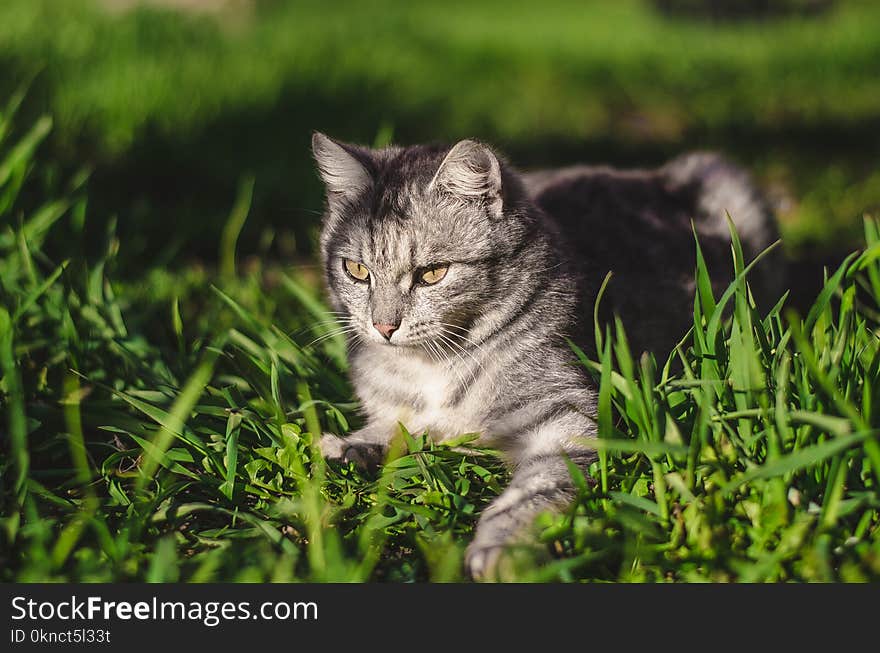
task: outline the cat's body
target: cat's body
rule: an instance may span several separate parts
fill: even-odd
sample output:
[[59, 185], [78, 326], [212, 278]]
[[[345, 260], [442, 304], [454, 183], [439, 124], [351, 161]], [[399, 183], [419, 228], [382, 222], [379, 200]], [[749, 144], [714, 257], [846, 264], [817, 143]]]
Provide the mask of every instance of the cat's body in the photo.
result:
[[[366, 417], [366, 427], [348, 437], [324, 436], [321, 444], [325, 457], [377, 463], [401, 422], [412, 432], [427, 432], [437, 440], [478, 432], [480, 443], [500, 448], [514, 471], [509, 488], [483, 512], [466, 563], [475, 576], [490, 574], [503, 547], [525, 534], [538, 511], [563, 508], [574, 495], [566, 458], [585, 468], [594, 457], [589, 440], [595, 435], [596, 389], [583, 368], [577, 365], [566, 337], [591, 350], [593, 301], [600, 281], [610, 268], [621, 275], [609, 286], [612, 309], [622, 315], [639, 348], [669, 349], [682, 335], [692, 306], [693, 240], [690, 221], [693, 217], [711, 265], [724, 271], [718, 254], [728, 248], [723, 209], [746, 213], [738, 223], [751, 254], [768, 244], [773, 232], [765, 210], [741, 173], [718, 159], [706, 156], [679, 159], [661, 170], [624, 173], [602, 168], [577, 168], [520, 176], [506, 166], [487, 146], [464, 140], [452, 148], [422, 146], [373, 150], [341, 144], [316, 133], [312, 146], [329, 195], [320, 245], [330, 297], [350, 337], [350, 373]], [[715, 178], [711, 188], [725, 187], [728, 199], [715, 197], [703, 187]]]
[[[613, 314], [619, 315], [627, 328], [627, 335], [634, 352], [651, 351], [664, 356], [684, 334], [692, 321], [695, 261], [694, 229], [717, 291], [725, 289], [732, 279], [730, 236], [726, 214], [733, 218], [748, 261], [779, 238], [768, 207], [746, 174], [716, 154], [706, 153], [685, 154], [654, 170], [629, 170], [584, 166], [523, 174], [526, 189], [536, 205], [558, 225], [565, 245], [574, 257], [579, 274], [580, 316], [591, 317], [598, 285], [610, 270], [614, 274], [600, 308], [606, 320]], [[781, 266], [777, 255], [771, 255], [771, 261], [757, 268], [751, 278], [761, 301], [775, 300], [782, 287]], [[593, 335], [590, 321], [584, 345], [589, 350]]]

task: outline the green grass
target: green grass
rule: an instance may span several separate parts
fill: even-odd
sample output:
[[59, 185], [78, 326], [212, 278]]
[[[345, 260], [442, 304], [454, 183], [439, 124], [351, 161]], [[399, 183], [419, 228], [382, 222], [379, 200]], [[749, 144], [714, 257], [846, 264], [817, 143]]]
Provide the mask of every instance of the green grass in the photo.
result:
[[[506, 140], [582, 139], [607, 130], [638, 129], [628, 122], [638, 115], [664, 124], [669, 134], [692, 128], [748, 122], [761, 128], [874, 119], [880, 109], [880, 81], [870, 73], [878, 68], [880, 9], [871, 2], [843, 2], [827, 21], [798, 18], [754, 24], [708, 25], [667, 19], [634, 0], [619, 3], [561, 1], [540, 7], [525, 2], [516, 11], [499, 11], [499, 4], [457, 2], [441, 8], [429, 3], [338, 2], [330, 9], [322, 2], [274, 3], [252, 14], [216, 21], [147, 7], [121, 17], [102, 11], [93, 1], [75, 0], [57, 6], [52, 0], [13, 0], [3, 11], [0, 52], [11, 60], [44, 64], [63, 137], [70, 140], [81, 130], [94, 130], [99, 148], [111, 154], [132, 145], [145, 125], [155, 123], [160, 133], [180, 137], [230, 107], [253, 108], [272, 104], [285, 86], [328, 87], [341, 92], [346, 86], [383, 90], [394, 101], [387, 104], [385, 118], [396, 123], [398, 116], [419, 110], [419, 105], [440, 105], [439, 122], [431, 125], [430, 136], [449, 137], [473, 129], [483, 119], [491, 135]], [[366, 128], [357, 135], [371, 138], [380, 125], [355, 122], [349, 132]], [[517, 102], [500, 102], [515, 82]], [[646, 125], [640, 129], [661, 131], [661, 125]]]
[[[0, 577], [4, 581], [461, 581], [462, 557], [479, 513], [507, 482], [503, 468], [490, 450], [466, 453], [402, 430], [397, 453], [376, 478], [363, 475], [351, 466], [326, 466], [314, 448], [321, 430], [346, 431], [358, 425], [356, 406], [345, 375], [344, 342], [326, 336], [329, 328], [311, 268], [282, 269], [236, 259], [236, 235], [246, 217], [250, 183], [243, 182], [223, 236], [222, 268], [146, 273], [124, 282], [114, 280], [125, 263], [112, 227], [105, 235], [100, 257], [82, 256], [88, 193], [83, 177], [71, 179], [58, 199], [47, 199], [35, 149], [50, 129], [48, 119], [20, 132], [10, 129], [16, 97], [0, 117], [0, 287], [0, 417], [2, 421]], [[528, 581], [860, 581], [880, 579], [880, 329], [880, 225], [865, 220], [865, 247], [829, 273], [823, 290], [805, 317], [787, 311], [784, 299], [766, 315], [756, 313], [746, 283], [747, 266], [737, 245], [731, 252], [737, 280], [721, 297], [713, 297], [704, 265], [698, 264], [694, 327], [668, 362], [630, 355], [622, 328], [597, 329], [597, 357], [580, 356], [599, 384], [600, 458], [590, 471], [599, 484], [593, 489], [576, 473], [580, 495], [566, 515], [541, 517], [540, 528], [551, 561], [513, 553], [504, 578]]]
[[[407, 143], [477, 136], [499, 145], [522, 167], [609, 159], [621, 164], [653, 164], [685, 147], [720, 148], [750, 165], [767, 184], [792, 196], [781, 214], [787, 248], [858, 242], [864, 209], [880, 205], [874, 158], [880, 112], [880, 6], [868, 0], [840, 0], [832, 13], [816, 19], [794, 17], [756, 23], [717, 24], [666, 18], [638, 0], [580, 2], [564, 0], [540, 4], [499, 2], [401, 3], [389, 0], [255, 3], [255, 9], [207, 16], [146, 7], [122, 14], [105, 11], [95, 0], [6, 0], [0, 8], [0, 92], [34, 76], [33, 111], [53, 114], [56, 124], [52, 145], [64, 163], [97, 166], [90, 199], [107, 213], [125, 214], [123, 246], [128, 254], [163, 251], [171, 224], [181, 253], [197, 250], [205, 227], [219, 229], [240, 177], [255, 173], [254, 210], [243, 238], [251, 244], [293, 230], [302, 254], [320, 195], [307, 147], [313, 128], [369, 144], [381, 133]], [[839, 188], [849, 189], [849, 202], [839, 202]]]

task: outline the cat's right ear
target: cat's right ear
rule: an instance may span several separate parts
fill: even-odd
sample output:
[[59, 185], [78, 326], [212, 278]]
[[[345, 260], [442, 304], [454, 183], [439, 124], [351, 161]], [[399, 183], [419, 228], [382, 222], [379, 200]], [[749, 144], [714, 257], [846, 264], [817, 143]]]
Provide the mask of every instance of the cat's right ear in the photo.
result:
[[314, 132], [312, 136], [312, 152], [316, 162], [318, 170], [327, 188], [328, 200], [332, 203], [335, 199], [355, 196], [369, 187], [372, 183], [372, 177], [370, 172], [368, 159], [362, 150], [354, 146], [336, 141], [319, 132]]
[[498, 216], [502, 214], [503, 197], [502, 174], [498, 158], [487, 146], [472, 140], [462, 140], [455, 144], [444, 158], [430, 183], [428, 188], [442, 188], [454, 195], [471, 200], [483, 201], [491, 214]]

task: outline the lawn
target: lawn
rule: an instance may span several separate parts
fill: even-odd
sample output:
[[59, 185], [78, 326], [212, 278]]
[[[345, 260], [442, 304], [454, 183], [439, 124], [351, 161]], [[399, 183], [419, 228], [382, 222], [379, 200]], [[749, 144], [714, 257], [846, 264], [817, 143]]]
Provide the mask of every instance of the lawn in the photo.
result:
[[250, 216], [241, 237], [247, 251], [285, 259], [310, 256], [321, 191], [307, 150], [312, 129], [364, 143], [435, 141], [477, 136], [497, 145], [523, 168], [583, 161], [650, 166], [687, 148], [719, 148], [754, 170], [776, 203], [787, 253], [794, 258], [839, 255], [861, 243], [863, 211], [880, 206], [880, 177], [875, 162], [880, 142], [880, 5], [870, 0], [839, 0], [825, 16], [714, 23], [661, 14], [646, 0], [593, 1], [400, 3], [389, 0], [207, 3], [228, 7], [213, 13], [183, 13], [152, 5], [120, 12], [118, 0], [5, 0], [0, 7], [0, 92], [12, 93], [29, 79], [32, 87], [23, 111], [32, 119], [50, 113], [56, 125], [47, 144], [55, 164], [70, 173], [84, 166], [93, 170], [85, 229], [97, 241], [115, 215], [123, 253], [131, 265], [120, 274], [135, 277], [149, 264], [170, 265], [216, 257], [216, 239], [203, 236], [220, 230], [242, 180], [252, 173], [256, 180]]
[[[9, 100], [0, 119], [0, 402], [2, 499], [0, 581], [462, 581], [462, 556], [479, 512], [505, 484], [505, 472], [492, 452], [433, 445], [420, 434], [401, 431], [398, 452], [375, 477], [322, 461], [314, 446], [321, 431], [344, 432], [357, 425], [357, 411], [345, 374], [344, 343], [331, 336], [311, 263], [298, 267], [244, 255], [237, 237], [251, 210], [254, 183], [246, 176], [237, 188], [222, 229], [209, 238], [217, 263], [133, 269], [112, 219], [98, 238], [89, 228], [92, 186], [86, 175], [69, 174], [39, 147], [51, 134], [52, 118], [28, 119], [16, 112], [23, 93]], [[578, 476], [579, 498], [566, 514], [540, 520], [543, 554], [512, 550], [503, 578], [524, 581], [877, 581], [880, 574], [880, 222], [865, 216], [861, 248], [830, 270], [807, 312], [795, 313], [784, 296], [766, 316], [755, 311], [747, 288], [749, 264], [734, 246], [730, 263], [737, 279], [722, 296], [713, 296], [705, 268], [698, 262], [694, 326], [668, 361], [630, 354], [622, 328], [597, 329], [596, 353], [574, 352], [599, 384], [600, 459], [591, 468], [595, 489]]]

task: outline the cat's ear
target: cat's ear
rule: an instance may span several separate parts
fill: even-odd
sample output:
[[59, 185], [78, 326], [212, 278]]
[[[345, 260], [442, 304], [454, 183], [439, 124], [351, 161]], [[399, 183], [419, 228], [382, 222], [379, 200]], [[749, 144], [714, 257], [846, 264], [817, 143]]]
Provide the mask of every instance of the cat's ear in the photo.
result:
[[328, 199], [332, 202], [335, 197], [353, 196], [369, 187], [373, 182], [367, 157], [362, 149], [336, 141], [319, 132], [314, 132], [312, 136], [312, 152], [317, 164], [318, 170], [326, 186], [328, 193]]
[[487, 146], [472, 140], [464, 140], [455, 144], [443, 160], [430, 184], [431, 187], [444, 190], [467, 199], [479, 199], [484, 201], [490, 213], [500, 216], [503, 208], [502, 177], [500, 164], [498, 158]]

